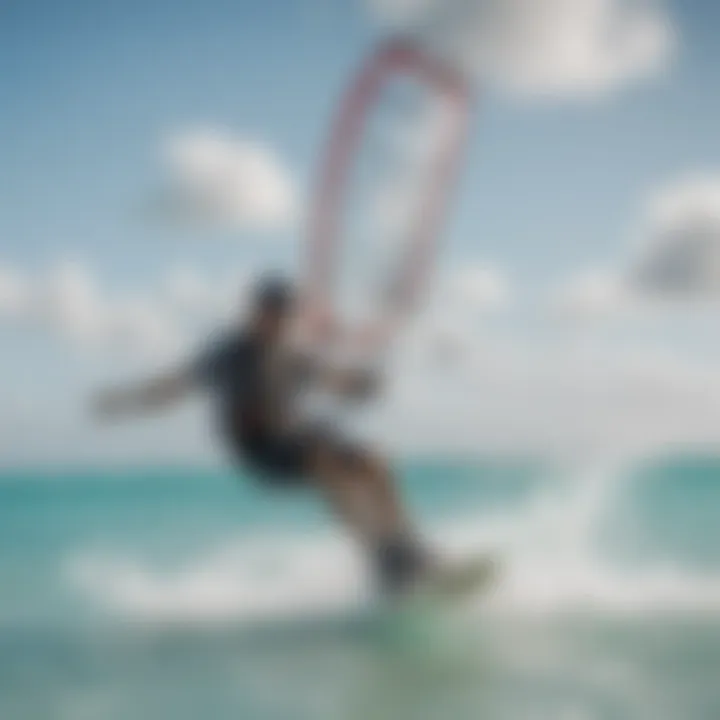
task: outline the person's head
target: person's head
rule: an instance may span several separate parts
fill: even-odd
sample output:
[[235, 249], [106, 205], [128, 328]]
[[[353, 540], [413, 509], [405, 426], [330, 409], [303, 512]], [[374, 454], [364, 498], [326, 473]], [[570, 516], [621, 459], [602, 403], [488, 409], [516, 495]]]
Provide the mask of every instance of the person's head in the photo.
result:
[[295, 299], [295, 291], [291, 282], [281, 276], [263, 277], [255, 286], [252, 302], [252, 321], [254, 329], [266, 339], [272, 340], [281, 336], [294, 309]]

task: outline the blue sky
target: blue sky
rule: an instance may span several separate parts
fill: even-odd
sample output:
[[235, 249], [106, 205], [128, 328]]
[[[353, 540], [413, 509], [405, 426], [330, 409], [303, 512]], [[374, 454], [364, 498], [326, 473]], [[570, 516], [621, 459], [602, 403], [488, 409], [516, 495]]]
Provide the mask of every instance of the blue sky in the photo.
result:
[[[164, 266], [170, 253], [195, 252], [209, 261], [227, 261], [239, 247], [165, 236], [132, 222], [131, 208], [156, 171], [157, 144], [163, 133], [181, 124], [217, 124], [273, 143], [305, 184], [312, 175], [317, 151], [339, 91], [378, 33], [360, 3], [287, 0], [280, 2], [71, 2], [46, 2], [10, 3], [2, 25], [2, 115], [0, 119], [3, 165], [3, 210], [0, 228], [6, 253], [24, 262], [40, 265], [52, 254], [66, 255], [69, 249], [107, 261], [108, 267], [134, 274]], [[458, 212], [453, 244], [497, 258], [511, 257], [514, 267], [532, 282], [538, 268], [548, 273], [567, 269], [562, 266], [621, 249], [624, 234], [648, 188], [689, 168], [717, 164], [720, 146], [718, 137], [720, 54], [712, 29], [720, 20], [720, 10], [709, 2], [678, 2], [670, 5], [682, 40], [669, 74], [599, 102], [504, 102], [494, 97], [478, 109], [474, 141]]]
[[[185, 263], [210, 278], [233, 267], [290, 262], [297, 248], [297, 228], [282, 229], [280, 241], [269, 241], [260, 231], [181, 231], [145, 221], [140, 208], [160, 179], [159, 149], [166, 134], [190, 127], [212, 127], [269, 145], [282, 161], [303, 199], [309, 192], [320, 149], [340, 90], [383, 30], [361, 0], [204, 0], [50, 1], [5, 2], [0, 10], [0, 263], [34, 277], [61, 260], [79, 259], [90, 264], [103, 286], [124, 292], [147, 291], [172, 264]], [[663, 69], [596, 97], [516, 97], [494, 92], [479, 97], [462, 185], [444, 241], [444, 259], [449, 262], [490, 262], [511, 277], [513, 295], [529, 309], [548, 291], [588, 266], [622, 263], [645, 204], [656, 191], [691, 173], [712, 173], [720, 164], [720, 48], [716, 38], [720, 7], [708, 0], [677, 0], [666, 5], [677, 39]], [[33, 414], [58, 418], [79, 413], [72, 395], [118, 367], [13, 321], [0, 327], [3, 370], [0, 393], [23, 405], [23, 397], [34, 398], [22, 442], [30, 458], [50, 458], [59, 443]], [[15, 427], [0, 447], [8, 459], [16, 455], [16, 422], [11, 415], [0, 427]], [[70, 457], [82, 442], [80, 430], [66, 449]], [[506, 326], [523, 325], [517, 314]]]

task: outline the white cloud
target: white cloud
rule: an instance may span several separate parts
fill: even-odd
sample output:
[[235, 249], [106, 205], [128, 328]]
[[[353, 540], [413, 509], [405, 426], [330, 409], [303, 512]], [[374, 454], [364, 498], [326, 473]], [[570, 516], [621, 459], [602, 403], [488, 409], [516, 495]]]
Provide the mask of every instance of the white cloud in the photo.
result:
[[110, 349], [140, 356], [157, 356], [181, 347], [183, 338], [182, 325], [162, 304], [151, 297], [114, 297], [100, 288], [89, 268], [77, 261], [62, 261], [34, 279], [20, 282], [15, 275], [8, 274], [0, 278], [0, 291], [5, 283], [7, 290], [4, 304], [8, 310], [5, 314], [30, 326], [49, 331], [79, 347], [97, 350]]
[[623, 313], [654, 312], [685, 308], [696, 312], [701, 306], [712, 307], [720, 300], [720, 178], [713, 175], [682, 180], [653, 194], [648, 203], [641, 223], [640, 240], [632, 255], [623, 261], [613, 270], [590, 270], [570, 279], [553, 297], [553, 305], [562, 311], [585, 317]]
[[369, 0], [380, 20], [394, 27], [411, 31], [440, 52], [487, 82], [511, 91], [534, 94], [597, 94], [616, 89], [630, 82], [656, 74], [667, 65], [674, 43], [672, 21], [659, 0], [466, 0]]
[[106, 318], [105, 314], [106, 310], [98, 288], [89, 270], [81, 263], [70, 261], [63, 261], [52, 268], [45, 280], [36, 284], [33, 303], [33, 310], [36, 317], [54, 329], [77, 341], [91, 343], [97, 341], [104, 330]]
[[188, 263], [179, 263], [170, 267], [162, 276], [158, 284], [157, 299], [164, 309], [174, 317], [181, 318], [186, 324], [204, 329], [220, 321], [230, 320], [247, 309], [250, 292], [261, 272], [252, 270], [247, 266], [241, 269], [232, 269], [210, 275], [199, 272], [197, 268]]
[[507, 309], [512, 301], [510, 285], [503, 272], [493, 266], [479, 262], [473, 262], [461, 267], [450, 268], [439, 278], [437, 290], [426, 307], [403, 334], [399, 355], [396, 359], [399, 371], [404, 372], [408, 368], [420, 368], [424, 371], [458, 367], [472, 362], [485, 320]]
[[[672, 358], [652, 348], [609, 346], [600, 342], [559, 344], [536, 338], [522, 341], [516, 335], [498, 332], [480, 322], [482, 315], [508, 299], [507, 283], [499, 272], [479, 264], [449, 271], [444, 284], [452, 293], [438, 295], [434, 329], [431, 312], [421, 320], [423, 337], [408, 338], [396, 368], [396, 382], [382, 412], [375, 416], [374, 433], [394, 446], [431, 451], [585, 454], [610, 450], [631, 452], [720, 441], [720, 382], [714, 369], [687, 358]], [[114, 349], [118, 347], [145, 355], [177, 347], [184, 319], [192, 308], [213, 307], [213, 289], [225, 284], [208, 282], [187, 267], [169, 272], [167, 288], [161, 283], [156, 294], [119, 298], [102, 289], [83, 265], [64, 263], [50, 273], [51, 282], [35, 284], [45, 290], [33, 295], [35, 311], [28, 318], [41, 318], [65, 338]], [[449, 328], [458, 332], [455, 339], [464, 343], [447, 373], [424, 361], [421, 348], [434, 340], [429, 331]], [[172, 289], [178, 304], [172, 311], [166, 303], [166, 289]], [[456, 292], [464, 299], [453, 305]]]
[[507, 309], [510, 305], [512, 298], [509, 281], [501, 270], [490, 265], [475, 261], [462, 266], [450, 268], [440, 274], [436, 289], [414, 324], [417, 338], [428, 338], [438, 331], [443, 335], [474, 334], [483, 319]]
[[185, 221], [206, 223], [237, 230], [274, 231], [288, 229], [296, 219], [297, 209], [296, 190], [288, 172], [271, 148], [259, 142], [235, 138], [228, 134], [212, 129], [202, 129], [175, 134], [167, 139], [164, 150], [164, 159], [169, 175], [166, 209], [173, 218]]
[[507, 278], [500, 270], [489, 265], [478, 263], [473, 263], [453, 271], [447, 280], [449, 292], [455, 303], [465, 307], [472, 312], [482, 312], [499, 309], [507, 305], [510, 300], [510, 288]]
[[644, 293], [661, 297], [720, 298], [720, 176], [707, 176], [683, 180], [660, 192], [651, 200], [645, 224], [643, 244], [632, 272], [632, 282]]
[[376, 418], [376, 437], [393, 445], [400, 444], [413, 450], [471, 453], [504, 452], [574, 456], [637, 453], [715, 446], [720, 442], [720, 379], [711, 363], [703, 364], [688, 357], [672, 357], [656, 348], [624, 347], [604, 343], [558, 344], [543, 342], [523, 342], [486, 333], [475, 337], [475, 351], [464, 355], [464, 363], [452, 365], [451, 372], [439, 376], [418, 364], [404, 364], [390, 398]]
[[5, 266], [0, 266], [0, 317], [15, 317], [21, 314], [25, 311], [28, 301], [28, 289], [26, 280], [19, 272], [12, 268]]
[[235, 310], [241, 299], [241, 290], [246, 284], [245, 279], [236, 277], [219, 279], [206, 277], [189, 265], [176, 265], [169, 270], [160, 282], [159, 293], [161, 303], [170, 313], [178, 317], [185, 318], [187, 322], [203, 324], [209, 321], [224, 317], [230, 312]]
[[139, 298], [130, 298], [116, 303], [109, 308], [100, 338], [105, 345], [136, 354], [155, 356], [173, 355], [181, 351], [187, 343], [185, 330], [177, 319], [165, 311], [163, 307], [151, 300]]
[[577, 319], [585, 319], [610, 315], [628, 307], [631, 300], [627, 289], [616, 272], [600, 270], [590, 270], [572, 278], [552, 295], [551, 302], [553, 309]]

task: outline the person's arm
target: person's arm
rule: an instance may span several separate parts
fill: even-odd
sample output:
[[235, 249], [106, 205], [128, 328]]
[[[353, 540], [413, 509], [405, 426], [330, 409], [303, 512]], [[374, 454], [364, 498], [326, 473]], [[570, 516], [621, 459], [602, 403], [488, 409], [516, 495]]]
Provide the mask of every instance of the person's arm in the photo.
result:
[[128, 416], [149, 414], [163, 410], [184, 398], [192, 389], [195, 384], [194, 374], [187, 367], [159, 375], [151, 379], [136, 385], [111, 389], [99, 392], [93, 399], [92, 405], [94, 412], [100, 418], [112, 419]]

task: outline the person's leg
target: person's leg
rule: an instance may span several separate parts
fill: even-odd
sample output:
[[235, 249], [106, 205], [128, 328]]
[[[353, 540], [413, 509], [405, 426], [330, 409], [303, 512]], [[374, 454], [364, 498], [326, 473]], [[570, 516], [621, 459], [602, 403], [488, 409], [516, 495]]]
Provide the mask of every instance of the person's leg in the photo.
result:
[[357, 540], [365, 544], [375, 543], [377, 538], [397, 533], [404, 524], [397, 499], [392, 491], [382, 486], [390, 483], [389, 473], [381, 472], [379, 464], [372, 461], [367, 453], [350, 448], [327, 432], [312, 429], [291, 435], [266, 436], [244, 445], [243, 456], [263, 483], [275, 487], [311, 486], [318, 489], [333, 511]]
[[363, 484], [368, 485], [382, 516], [382, 524], [386, 533], [405, 534], [409, 535], [414, 532], [398, 491], [397, 480], [387, 462], [381, 458], [368, 452], [361, 452], [356, 455], [356, 467], [354, 475]]
[[358, 540], [366, 544], [374, 543], [379, 538], [405, 530], [406, 522], [394, 492], [387, 488], [390, 479], [375, 466], [365, 454], [355, 452], [351, 453], [338, 447], [335, 443], [321, 441], [314, 444], [308, 455], [308, 474], [311, 484], [318, 488], [336, 514]]
[[380, 583], [388, 590], [397, 590], [413, 580], [426, 566], [427, 556], [414, 535], [400, 502], [392, 475], [386, 465], [368, 453], [357, 451], [351, 452], [332, 443], [317, 443], [310, 453], [309, 464], [309, 475], [334, 512], [355, 536], [373, 555]]
[[372, 557], [377, 578], [383, 589], [391, 592], [401, 590], [427, 568], [428, 557], [412, 531], [395, 488], [394, 479], [386, 464], [364, 450], [350, 447], [343, 441], [326, 432], [312, 430], [291, 436], [267, 437], [245, 448], [245, 454], [268, 484], [287, 487], [307, 484], [317, 489], [346, 528]]

